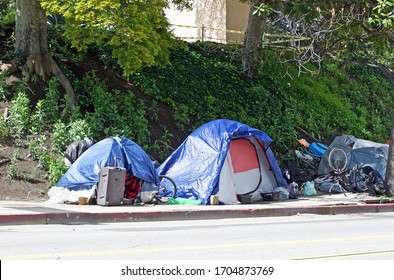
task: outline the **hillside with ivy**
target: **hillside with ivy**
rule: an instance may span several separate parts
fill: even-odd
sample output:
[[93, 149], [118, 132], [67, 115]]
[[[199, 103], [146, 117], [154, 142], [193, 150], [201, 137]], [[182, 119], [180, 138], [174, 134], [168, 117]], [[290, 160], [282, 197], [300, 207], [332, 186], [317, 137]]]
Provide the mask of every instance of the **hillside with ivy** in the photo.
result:
[[[73, 85], [78, 101], [76, 114], [61, 118], [65, 102], [59, 83], [53, 78], [46, 85], [33, 76], [29, 83], [8, 84], [5, 72], [0, 72], [0, 100], [8, 105], [7, 117], [0, 119], [1, 143], [11, 142], [28, 150], [28, 156], [34, 159], [40, 167], [47, 172], [50, 184], [54, 184], [64, 172], [63, 153], [68, 144], [84, 137], [100, 140], [110, 136], [122, 135], [135, 141], [159, 162], [164, 160], [183, 140], [186, 135], [202, 124], [218, 118], [233, 119], [264, 131], [274, 140], [272, 147], [279, 161], [289, 155], [298, 139], [305, 134], [326, 144], [338, 135], [352, 135], [359, 138], [385, 143], [390, 135], [390, 111], [394, 108], [393, 87], [384, 76], [375, 69], [353, 65], [343, 65], [332, 60], [324, 60], [321, 65], [307, 65], [311, 71], [300, 72], [296, 64], [283, 62], [274, 51], [263, 50], [262, 61], [258, 75], [247, 79], [242, 72], [241, 46], [195, 42], [172, 50], [169, 66], [145, 68], [125, 78], [109, 54], [111, 50], [94, 48], [83, 54], [75, 52], [52, 30], [50, 42], [52, 53]], [[12, 57], [12, 35], [2, 49], [0, 61], [6, 64]], [[91, 65], [93, 60], [99, 66], [95, 69], [76, 72], [77, 66]], [[119, 75], [117, 87], [108, 84], [113, 81], [109, 73]]]
[[145, 93], [171, 105], [181, 127], [189, 121], [189, 116], [195, 116], [199, 125], [216, 118], [227, 118], [237, 120], [262, 130], [274, 139], [274, 148], [278, 154], [284, 155], [291, 149], [293, 144], [303, 132], [320, 141], [324, 142], [338, 135], [346, 134], [361, 138], [384, 143], [389, 138], [391, 125], [390, 112], [394, 104], [394, 89], [387, 79], [375, 69], [353, 65], [342, 65], [332, 60], [326, 60], [319, 66], [309, 65], [311, 71], [302, 74], [295, 64], [285, 63], [278, 59], [276, 53], [271, 51], [264, 51], [261, 67], [257, 76], [252, 79], [245, 78], [241, 70], [241, 47], [202, 43], [192, 43], [187, 50], [180, 49], [173, 52], [171, 58], [171, 65], [166, 67], [145, 69], [132, 77], [131, 81], [141, 87]]

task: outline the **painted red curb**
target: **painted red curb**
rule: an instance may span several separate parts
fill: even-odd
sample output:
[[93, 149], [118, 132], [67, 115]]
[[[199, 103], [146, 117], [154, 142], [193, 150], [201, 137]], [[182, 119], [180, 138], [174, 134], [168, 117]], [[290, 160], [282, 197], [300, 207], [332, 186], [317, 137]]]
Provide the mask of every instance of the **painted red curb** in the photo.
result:
[[46, 218], [47, 214], [45, 213], [40, 213], [36, 214], [21, 214], [11, 215], [13, 214], [7, 215], [0, 215], [0, 226], [5, 225], [18, 225], [39, 224], [46, 224]]
[[52, 213], [48, 214], [47, 221], [48, 224], [55, 223], [100, 223], [123, 222], [154, 221], [182, 220], [203, 219], [243, 218], [250, 217], [290, 216], [303, 213], [325, 215], [346, 214], [365, 213], [394, 212], [394, 203], [386, 204], [350, 205], [313, 206], [309, 207], [279, 208], [253, 209], [235, 209], [231, 210], [227, 209], [212, 209], [206, 210], [202, 209], [190, 210], [179, 210], [167, 212], [163, 211], [129, 212], [107, 213]]
[[33, 214], [11, 215], [0, 215], [0, 225], [7, 225], [48, 224], [92, 224], [103, 223], [126, 222], [151, 221], [186, 220], [201, 219], [213, 219], [236, 218], [259, 217], [284, 216], [290, 216], [300, 214], [314, 214], [325, 215], [346, 214], [367, 213], [394, 212], [394, 203], [384, 203], [382, 204], [342, 205], [314, 206], [270, 208], [248, 209], [204, 209], [203, 207], [190, 210], [155, 211], [135, 212], [99, 213], [71, 212], [60, 212]]

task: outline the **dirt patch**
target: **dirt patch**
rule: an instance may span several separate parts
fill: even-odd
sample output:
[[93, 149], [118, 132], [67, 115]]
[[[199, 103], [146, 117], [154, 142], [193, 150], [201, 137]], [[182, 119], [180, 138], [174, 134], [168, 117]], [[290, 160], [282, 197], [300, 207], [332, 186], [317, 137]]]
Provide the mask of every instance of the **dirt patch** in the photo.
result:
[[27, 156], [29, 151], [25, 148], [17, 146], [11, 141], [1, 141], [0, 144], [1, 155], [0, 162], [0, 200], [15, 200], [38, 201], [42, 201], [47, 199], [47, 192], [49, 189], [49, 182], [46, 177], [46, 172], [38, 167], [38, 162]]

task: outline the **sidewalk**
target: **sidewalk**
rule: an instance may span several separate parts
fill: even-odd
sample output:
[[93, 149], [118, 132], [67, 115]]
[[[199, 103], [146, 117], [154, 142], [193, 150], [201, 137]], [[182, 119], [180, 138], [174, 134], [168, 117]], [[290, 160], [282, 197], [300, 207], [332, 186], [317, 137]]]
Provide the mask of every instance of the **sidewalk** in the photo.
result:
[[89, 224], [119, 222], [158, 221], [174, 220], [203, 219], [239, 218], [254, 217], [283, 216], [297, 215], [302, 213], [315, 214], [327, 214], [332, 215], [337, 214], [394, 212], [394, 200], [389, 199], [381, 203], [379, 199], [362, 194], [350, 194], [345, 195], [339, 194], [302, 197], [296, 200], [276, 201], [269, 201], [259, 204], [221, 205], [200, 205], [196, 206], [182, 205], [154, 205], [132, 206], [127, 205], [119, 206], [77, 205], [61, 204], [50, 204], [43, 202], [15, 201], [0, 201], [0, 226], [9, 225], [48, 224]]

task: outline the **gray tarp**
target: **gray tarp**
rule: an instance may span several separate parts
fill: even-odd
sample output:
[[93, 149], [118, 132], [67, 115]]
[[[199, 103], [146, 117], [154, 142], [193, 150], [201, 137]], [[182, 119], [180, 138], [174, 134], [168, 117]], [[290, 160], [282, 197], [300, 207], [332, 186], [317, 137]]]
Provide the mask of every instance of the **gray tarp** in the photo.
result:
[[347, 153], [348, 157], [348, 162], [347, 171], [355, 167], [371, 166], [374, 170], [378, 171], [383, 178], [385, 178], [388, 154], [388, 149], [389, 145], [385, 144], [378, 143], [366, 140], [358, 139], [353, 136], [337, 136], [334, 140], [329, 146], [327, 150], [321, 159], [318, 171], [319, 175], [327, 174], [333, 170], [329, 167], [328, 158], [330, 151], [336, 147], [340, 147]]

